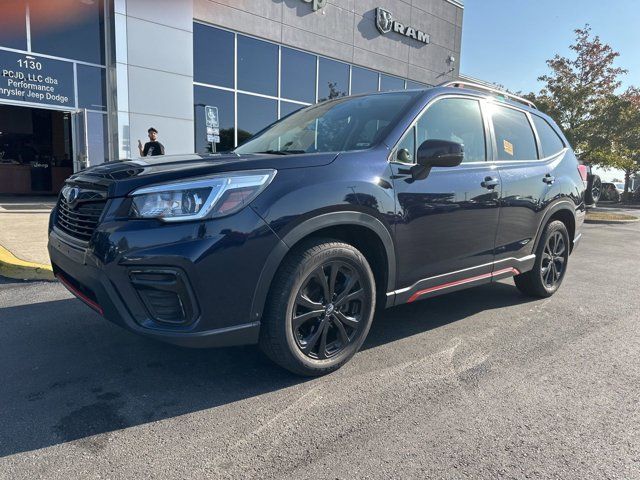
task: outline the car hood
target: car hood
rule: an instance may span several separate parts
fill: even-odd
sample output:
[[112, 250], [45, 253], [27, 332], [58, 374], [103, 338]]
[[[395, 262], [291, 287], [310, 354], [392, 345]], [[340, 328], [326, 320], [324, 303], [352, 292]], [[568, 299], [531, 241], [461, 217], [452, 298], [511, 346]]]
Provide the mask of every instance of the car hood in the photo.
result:
[[156, 156], [137, 160], [111, 162], [88, 168], [71, 176], [67, 181], [80, 186], [107, 190], [108, 197], [120, 197], [126, 195], [135, 189], [153, 184], [234, 171], [262, 169], [274, 169], [279, 170], [327, 165], [337, 158], [337, 153], [321, 153], [288, 155], [254, 154], [239, 155], [231, 154]]

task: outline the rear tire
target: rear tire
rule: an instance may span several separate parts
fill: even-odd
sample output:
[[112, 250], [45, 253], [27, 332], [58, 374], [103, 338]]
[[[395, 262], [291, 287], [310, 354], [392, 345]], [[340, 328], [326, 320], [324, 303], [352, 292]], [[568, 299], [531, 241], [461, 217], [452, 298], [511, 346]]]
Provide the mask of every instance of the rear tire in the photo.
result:
[[586, 198], [586, 204], [591, 207], [596, 207], [599, 200], [600, 200], [602, 193], [602, 183], [600, 177], [597, 175], [591, 175], [591, 178], [588, 184], [585, 194]]
[[272, 284], [261, 324], [259, 344], [262, 351], [274, 362], [296, 374], [304, 376], [319, 376], [335, 371], [347, 362], [357, 352], [367, 336], [374, 314], [376, 298], [375, 280], [371, 268], [363, 255], [351, 245], [329, 239], [312, 239], [295, 248], [285, 259], [280, 267]]
[[569, 235], [565, 224], [557, 220], [551, 222], [546, 226], [536, 251], [536, 259], [532, 270], [514, 277], [516, 287], [525, 295], [542, 298], [550, 297], [557, 291], [561, 284], [565, 275], [568, 263], [570, 245]]

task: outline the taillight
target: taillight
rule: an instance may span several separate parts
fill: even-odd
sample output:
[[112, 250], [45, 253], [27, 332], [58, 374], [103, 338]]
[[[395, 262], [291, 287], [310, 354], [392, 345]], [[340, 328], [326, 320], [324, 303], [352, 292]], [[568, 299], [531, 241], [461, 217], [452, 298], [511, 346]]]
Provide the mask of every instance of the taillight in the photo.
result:
[[582, 179], [585, 184], [586, 185], [588, 181], [588, 171], [586, 166], [581, 164], [578, 165], [578, 170]]

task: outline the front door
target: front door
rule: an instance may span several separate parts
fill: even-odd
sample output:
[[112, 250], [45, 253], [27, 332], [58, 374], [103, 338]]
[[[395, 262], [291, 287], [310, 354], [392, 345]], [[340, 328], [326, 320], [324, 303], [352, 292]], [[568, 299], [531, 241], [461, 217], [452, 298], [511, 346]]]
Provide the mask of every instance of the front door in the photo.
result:
[[73, 121], [74, 173], [90, 166], [98, 165], [108, 161], [107, 130], [107, 118], [105, 113], [83, 109], [72, 113]]
[[[488, 161], [487, 124], [483, 117], [480, 100], [472, 97], [455, 96], [436, 99], [401, 140], [392, 154], [395, 160], [391, 162], [397, 206], [396, 238], [398, 266], [398, 284], [396, 303], [411, 301], [472, 283], [482, 283], [491, 279], [495, 240], [498, 224], [501, 185], [499, 175], [494, 165]], [[428, 139], [442, 139], [464, 144], [465, 158], [461, 165], [449, 168], [433, 167], [425, 179], [415, 179], [408, 170], [414, 162], [416, 147]]]

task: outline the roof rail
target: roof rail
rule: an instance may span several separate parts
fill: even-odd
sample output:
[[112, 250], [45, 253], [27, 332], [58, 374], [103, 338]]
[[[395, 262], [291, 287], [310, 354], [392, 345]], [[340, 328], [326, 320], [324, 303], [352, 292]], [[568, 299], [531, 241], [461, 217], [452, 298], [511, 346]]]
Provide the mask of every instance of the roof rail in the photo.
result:
[[522, 103], [534, 109], [538, 109], [536, 105], [531, 101], [521, 97], [499, 89], [480, 84], [481, 83], [472, 82], [461, 80], [457, 80], [453, 81], [448, 81], [441, 84], [439, 86], [443, 87], [466, 88], [479, 90], [503, 96], [515, 101]]

